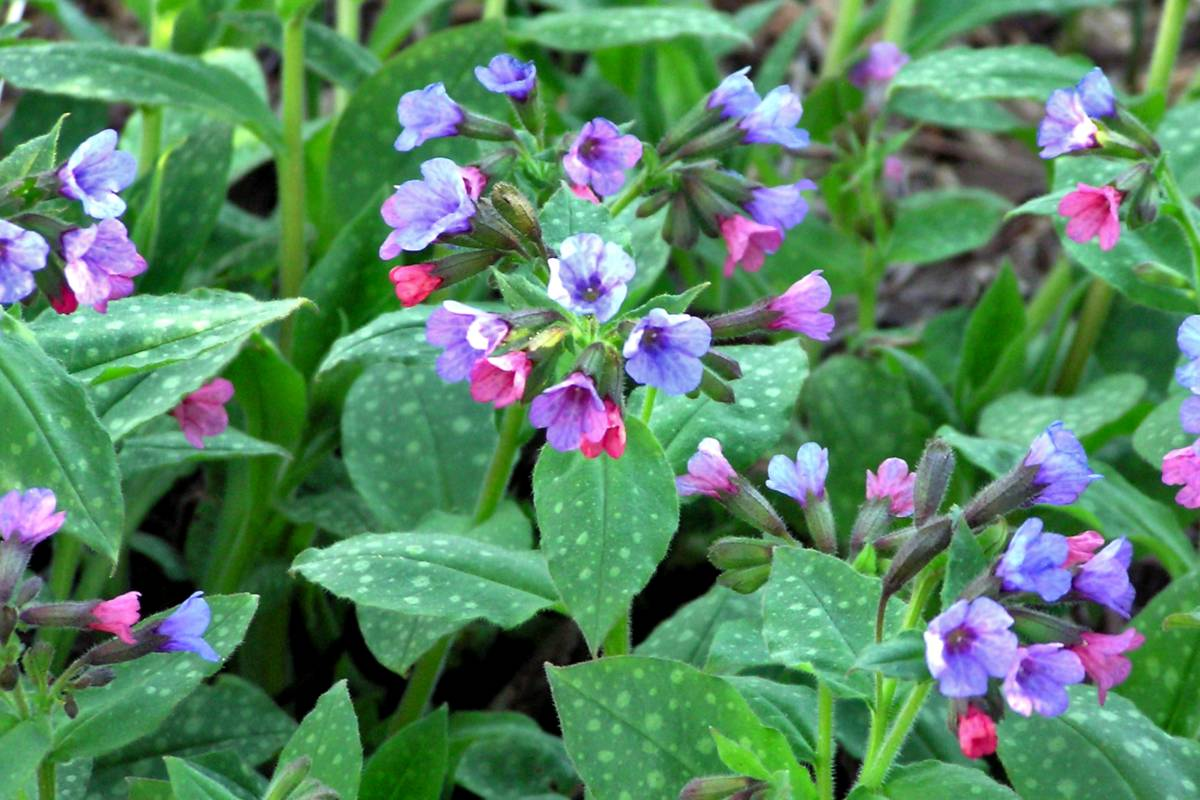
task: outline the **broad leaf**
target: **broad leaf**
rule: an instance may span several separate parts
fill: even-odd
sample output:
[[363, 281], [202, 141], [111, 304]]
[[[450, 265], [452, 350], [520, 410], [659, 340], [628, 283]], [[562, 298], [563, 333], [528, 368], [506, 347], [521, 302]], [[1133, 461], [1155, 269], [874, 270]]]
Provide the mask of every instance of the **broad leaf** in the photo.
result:
[[907, 262], [922, 264], [940, 261], [987, 244], [998, 229], [1010, 203], [1005, 199], [989, 191], [977, 189], [947, 189], [917, 193], [900, 200], [886, 257], [889, 262]]
[[4, 758], [0, 760], [0, 800], [15, 800], [26, 797], [24, 789], [33, 779], [42, 760], [50, 750], [50, 740], [43, 725], [33, 720], [23, 720], [5, 729], [3, 721], [0, 722], [0, 752], [4, 752]]
[[[565, 239], [577, 234], [588, 233], [599, 235], [602, 239], [628, 249], [632, 241], [629, 229], [611, 216], [607, 208], [577, 197], [564, 186], [555, 192], [539, 211], [539, 221], [546, 244], [553, 250], [557, 251]], [[637, 263], [639, 271], [642, 265]]]
[[1032, 99], [1041, 102], [1055, 89], [1074, 85], [1092, 66], [1081, 58], [1058, 56], [1045, 47], [1026, 45], [975, 49], [962, 47], [937, 51], [913, 60], [900, 71], [892, 83], [893, 89], [916, 88], [927, 90], [957, 101], [977, 99]]
[[207, 771], [176, 757], [166, 757], [165, 762], [175, 800], [242, 800], [241, 796], [234, 793], [226, 783]]
[[759, 602], [756, 598], [738, 593], [717, 584], [703, 595], [677, 609], [673, 615], [658, 625], [635, 649], [638, 655], [678, 660], [702, 669], [708, 661], [715, 634], [724, 622], [754, 618], [758, 613]]
[[304, 756], [311, 760], [309, 775], [337, 793], [344, 800], [355, 800], [358, 793], [363, 761], [363, 753], [359, 735], [357, 719], [345, 681], [340, 681], [322, 695], [313, 710], [306, 715], [279, 756], [278, 764], [283, 767]]
[[363, 800], [439, 800], [447, 776], [448, 760], [448, 713], [444, 705], [425, 717], [409, 724], [385, 741], [366, 763], [358, 796]]
[[921, 5], [921, 13], [914, 15], [912, 29], [906, 46], [911, 52], [921, 52], [930, 50], [951, 37], [1008, 16], [1038, 13], [1065, 15], [1083, 8], [1114, 5], [1115, 0], [990, 0], [986, 3], [963, 4], [957, 0], [928, 0]]
[[57, 151], [59, 137], [65, 117], [62, 116], [47, 133], [20, 143], [0, 162], [0, 184], [6, 184], [26, 177], [32, 174], [53, 169], [58, 164]]
[[557, 13], [550, 12], [515, 20], [511, 32], [517, 37], [556, 50], [587, 52], [607, 48], [664, 41], [687, 35], [744, 45], [750, 41], [728, 15], [707, 9], [678, 7], [617, 7]]
[[118, 459], [123, 477], [128, 480], [130, 476], [176, 466], [181, 464], [266, 456], [276, 456], [287, 459], [291, 454], [277, 445], [253, 438], [232, 427], [216, 436], [204, 438], [204, 449], [197, 449], [186, 440], [181, 432], [157, 433], [132, 437], [125, 442]]
[[1087, 437], [1119, 419], [1138, 404], [1146, 389], [1146, 381], [1136, 374], [1107, 375], [1087, 385], [1079, 394], [1070, 397], [1048, 396], [1038, 397], [1022, 391], [1006, 395], [989, 404], [980, 415], [978, 428], [980, 435], [1025, 446], [1052, 422], [1061, 421], [1080, 438]]
[[[305, 62], [312, 71], [329, 81], [353, 90], [380, 67], [379, 59], [370, 51], [326, 26], [308, 18], [304, 25]], [[262, 11], [225, 12], [222, 16], [236, 27], [252, 35], [260, 42], [268, 45], [278, 51], [282, 41], [282, 25], [277, 15]]]
[[[1009, 788], [989, 778], [984, 771], [937, 761], [922, 761], [917, 763], [902, 766], [891, 772], [886, 783], [878, 792], [879, 796], [892, 800], [961, 800], [965, 797], [976, 798], [980, 800], [1019, 800], [1018, 796]], [[859, 792], [849, 795], [848, 800], [859, 800]]]
[[1180, 418], [1180, 409], [1187, 395], [1176, 395], [1170, 397], [1159, 405], [1144, 418], [1134, 433], [1132, 442], [1134, 450], [1156, 470], [1161, 468], [1164, 457], [1170, 451], [1189, 446], [1196, 438], [1183, 431]]

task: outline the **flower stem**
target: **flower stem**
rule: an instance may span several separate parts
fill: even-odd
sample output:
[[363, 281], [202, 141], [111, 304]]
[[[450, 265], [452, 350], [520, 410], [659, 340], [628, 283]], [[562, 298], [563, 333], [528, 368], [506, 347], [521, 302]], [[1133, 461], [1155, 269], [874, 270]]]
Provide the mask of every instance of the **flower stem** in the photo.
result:
[[649, 169], [643, 169], [638, 178], [632, 183], [627, 188], [618, 198], [610, 208], [610, 214], [614, 219], [637, 198], [643, 188], [649, 180]]
[[1177, 207], [1179, 212], [1178, 218], [1183, 227], [1192, 252], [1193, 278], [1192, 276], [1193, 289], [1200, 302], [1200, 233], [1198, 229], [1192, 202], [1181, 190], [1164, 156], [1156, 170], [1156, 177], [1171, 203]]
[[[155, 106], [142, 107], [142, 127], [138, 166], [138, 177], [149, 174], [155, 167], [161, 148], [163, 116], [161, 107]], [[169, 51], [175, 23], [178, 11], [163, 11], [158, 8], [159, 3], [150, 3], [150, 23], [148, 33], [148, 44], [150, 48], [160, 51]]]
[[1166, 0], [1160, 20], [1145, 87], [1147, 93], [1161, 92], [1165, 95], [1169, 87], [1171, 76], [1180, 47], [1188, 4], [1188, 0]]
[[1067, 396], [1074, 394], [1083, 376], [1088, 359], [1107, 319], [1114, 296], [1114, 290], [1108, 283], [1098, 278], [1094, 278], [1088, 288], [1072, 340], [1056, 385], [1056, 394]]
[[911, 24], [915, 6], [915, 0], [889, 0], [888, 7], [882, 33], [882, 39], [895, 44], [899, 47], [903, 47]]
[[37, 773], [38, 793], [39, 800], [56, 800], [56, 766], [53, 760], [48, 756], [39, 765]]
[[859, 776], [858, 784], [871, 789], [879, 788], [910, 731], [912, 726], [932, 687], [932, 681], [925, 681], [914, 686], [909, 693], [884, 741], [881, 749], [874, 758], [868, 756], [868, 760]]
[[507, 0], [484, 0], [483, 20], [504, 20], [506, 16], [506, 4]]
[[[360, 38], [360, 14], [361, 0], [336, 0], [335, 13], [335, 23], [337, 32], [353, 43], [358, 43]], [[350, 92], [344, 87], [340, 85], [335, 85], [335, 109], [339, 113], [344, 110], [349, 100]]]
[[853, 34], [863, 6], [862, 0], [842, 0], [830, 39], [830, 43], [819, 76], [824, 80], [838, 74], [842, 71], [853, 45]]
[[658, 389], [652, 386], [648, 386], [644, 397], [643, 406], [641, 411], [640, 418], [643, 423], [648, 425], [651, 418], [658, 394]]
[[825, 682], [818, 680], [817, 687], [818, 715], [817, 746], [814, 765], [816, 774], [817, 794], [818, 800], [834, 800], [834, 705], [832, 692]]
[[[302, 127], [305, 115], [304, 14], [297, 13], [284, 22], [282, 53], [281, 110], [283, 134], [283, 150], [277, 158], [279, 207], [280, 214], [279, 289], [282, 297], [298, 297], [306, 269], [305, 230], [305, 178], [304, 145]], [[283, 320], [280, 336], [280, 348], [285, 356], [290, 356], [293, 330], [292, 317]]]
[[417, 661], [411, 673], [399, 705], [388, 726], [389, 734], [393, 734], [424, 715], [445, 662], [454, 635], [450, 634], [443, 637]]

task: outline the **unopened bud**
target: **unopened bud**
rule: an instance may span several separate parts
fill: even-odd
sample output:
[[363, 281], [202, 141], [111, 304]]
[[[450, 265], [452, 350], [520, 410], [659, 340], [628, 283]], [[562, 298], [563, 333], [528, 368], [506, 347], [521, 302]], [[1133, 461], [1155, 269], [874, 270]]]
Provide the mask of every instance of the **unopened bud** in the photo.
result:
[[729, 776], [716, 776], [696, 778], [688, 782], [679, 794], [679, 800], [727, 800], [733, 793], [756, 787], [759, 782], [751, 778], [731, 775]]
[[0, 644], [6, 643], [15, 629], [16, 624], [18, 617], [16, 609], [10, 606], [0, 607]]
[[729, 380], [736, 380], [741, 378], [743, 374], [739, 362], [726, 354], [711, 349], [701, 357], [701, 362], [720, 377]]
[[11, 691], [16, 687], [20, 677], [20, 673], [18, 667], [14, 664], [9, 664], [0, 670], [0, 690], [5, 691]]
[[25, 544], [15, 535], [6, 540], [0, 540], [0, 603], [6, 603], [12, 595], [14, 587], [20, 582], [24, 575], [32, 550], [30, 546]]
[[764, 585], [770, 576], [771, 564], [760, 566], [726, 571], [717, 576], [717, 583], [742, 594], [752, 594]]
[[442, 280], [438, 288], [444, 288], [472, 277], [489, 268], [503, 257], [504, 253], [494, 250], [481, 250], [471, 249], [441, 258], [433, 262], [434, 267], [433, 274]]
[[25, 673], [35, 680], [39, 680], [48, 675], [54, 654], [54, 647], [45, 641], [38, 641], [26, 650], [22, 657], [21, 662]]
[[907, 539], [896, 554], [882, 580], [882, 588], [885, 598], [893, 595], [919, 571], [949, 546], [952, 534], [951, 521], [949, 517], [941, 516], [930, 520], [915, 530], [911, 537]]
[[786, 525], [769, 501], [747, 480], [739, 474], [731, 479], [736, 491], [721, 493], [720, 500], [733, 514], [756, 529], [780, 538], [789, 540], [793, 538]]
[[646, 218], [652, 216], [668, 204], [672, 200], [673, 192], [669, 190], [662, 190], [652, 194], [639, 205], [636, 211], [636, 216], [640, 218]]
[[696, 172], [707, 188], [737, 209], [743, 206], [750, 199], [752, 189], [756, 186], [739, 173], [717, 169], [703, 169]]
[[744, 139], [745, 133], [738, 127], [736, 119], [729, 119], [709, 131], [686, 142], [678, 150], [678, 158], [685, 160], [720, 153], [739, 143]]
[[41, 578], [37, 576], [32, 576], [23, 583], [16, 592], [15, 603], [18, 608], [23, 606], [37, 597], [43, 586], [43, 582]]
[[520, 235], [497, 210], [489, 198], [480, 198], [476, 203], [476, 212], [471, 222], [471, 228], [468, 233], [448, 238], [447, 241], [454, 243], [459, 240], [494, 250], [525, 253], [520, 243]]
[[721, 121], [721, 109], [709, 109], [707, 95], [674, 124], [667, 132], [656, 148], [657, 154], [665, 159], [675, 153], [678, 149]]
[[491, 189], [490, 196], [493, 207], [512, 227], [538, 245], [543, 250], [542, 235], [537, 213], [530, 201], [513, 185], [505, 182], [499, 182]]
[[68, 694], [63, 699], [63, 709], [68, 718], [73, 720], [77, 717], [79, 710], [77, 703], [73, 695]]
[[770, 309], [769, 304], [773, 297], [757, 302], [749, 306], [706, 319], [714, 339], [734, 339], [768, 330], [770, 324], [780, 317], [779, 312]]
[[704, 369], [702, 373], [699, 391], [716, 402], [724, 404], [733, 404], [736, 400], [734, 391], [724, 380], [708, 369]]
[[116, 672], [112, 669], [108, 667], [95, 667], [88, 670], [72, 684], [75, 689], [99, 688], [109, 684], [116, 678]]
[[850, 553], [851, 559], [855, 558], [864, 546], [871, 543], [889, 529], [891, 521], [891, 516], [889, 512], [890, 498], [880, 498], [880, 499], [868, 500], [861, 505], [852, 530], [850, 544]]
[[760, 566], [771, 563], [775, 545], [762, 539], [745, 537], [725, 537], [714, 542], [708, 549], [708, 560], [720, 571]]
[[675, 194], [672, 198], [663, 232], [663, 239], [675, 247], [684, 250], [689, 250], [695, 245], [698, 238], [698, 229], [688, 202], [683, 192]]
[[1038, 494], [1033, 483], [1040, 468], [1036, 465], [1026, 466], [1022, 461], [1011, 471], [980, 490], [964, 509], [963, 517], [969, 527], [977, 528], [997, 518], [1024, 506]]
[[914, 488], [914, 522], [919, 526], [935, 515], [941, 507], [955, 468], [955, 455], [948, 443], [938, 437], [928, 443], [917, 466]]
[[810, 495], [808, 501], [804, 506], [804, 514], [809, 532], [815, 546], [823, 552], [836, 555], [838, 547], [836, 528], [831, 506], [827, 497], [823, 496], [819, 498]]
[[463, 109], [463, 119], [457, 127], [457, 134], [470, 138], [498, 141], [512, 140], [516, 138], [514, 129], [508, 124]]
[[307, 756], [301, 756], [278, 768], [264, 795], [267, 800], [273, 800], [287, 798], [304, 782], [311, 769], [311, 758]]

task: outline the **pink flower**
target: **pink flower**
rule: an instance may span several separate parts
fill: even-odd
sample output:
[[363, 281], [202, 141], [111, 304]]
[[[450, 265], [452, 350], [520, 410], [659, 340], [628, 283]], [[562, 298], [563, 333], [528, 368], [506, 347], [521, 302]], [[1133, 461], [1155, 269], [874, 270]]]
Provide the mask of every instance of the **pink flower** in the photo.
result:
[[184, 398], [182, 402], [172, 412], [178, 421], [187, 441], [196, 449], [204, 449], [203, 437], [211, 437], [221, 434], [228, 426], [228, 416], [224, 406], [234, 395], [234, 387], [227, 379], [217, 378]]
[[421, 303], [443, 283], [442, 278], [433, 274], [436, 265], [430, 263], [407, 266], [397, 266], [390, 270], [389, 279], [394, 285], [396, 295], [404, 307], [411, 307]]
[[569, 190], [577, 197], [593, 204], [599, 205], [601, 202], [599, 198], [591, 188], [585, 184], [576, 184], [572, 183]]
[[1079, 182], [1076, 190], [1063, 197], [1058, 206], [1058, 213], [1069, 218], [1066, 232], [1068, 237], [1078, 243], [1085, 243], [1098, 236], [1100, 249], [1106, 251], [1111, 250], [1118, 241], [1120, 232], [1119, 210], [1124, 194], [1111, 185], [1095, 187]]
[[127, 644], [136, 644], [129, 628], [140, 620], [139, 592], [131, 591], [109, 600], [100, 602], [91, 609], [91, 616], [96, 620], [87, 626], [94, 630], [111, 633]]
[[995, 753], [997, 745], [997, 737], [995, 723], [989, 716], [974, 705], [968, 705], [966, 714], [958, 716], [958, 739], [962, 753], [968, 758], [976, 759]]
[[736, 266], [741, 265], [746, 271], [755, 272], [761, 268], [767, 253], [773, 253], [782, 245], [783, 235], [775, 226], [761, 224], [741, 215], [719, 218], [721, 234], [725, 242], [727, 250], [727, 257], [724, 263], [724, 273], [726, 277], [733, 276]]
[[1100, 705], [1104, 704], [1108, 690], [1122, 682], [1129, 676], [1132, 667], [1130, 661], [1122, 654], [1136, 649], [1144, 643], [1144, 636], [1134, 629], [1130, 627], [1120, 634], [1114, 635], [1086, 632], [1081, 634], [1080, 642], [1070, 648], [1080, 660], [1087, 674], [1097, 685]]
[[1200, 508], [1200, 456], [1194, 445], [1174, 450], [1165, 455], [1162, 467], [1162, 482], [1167, 485], [1182, 485], [1183, 487], [1175, 496], [1176, 502], [1187, 508]]
[[33, 488], [26, 491], [12, 490], [0, 497], [0, 540], [7, 542], [13, 540], [22, 545], [33, 547], [59, 530], [65, 522], [66, 511], [56, 511], [56, 494], [48, 488]]
[[461, 167], [462, 178], [468, 194], [471, 199], [475, 200], [479, 198], [486, 187], [488, 182], [488, 176], [478, 167], [472, 166]]
[[470, 371], [470, 390], [473, 400], [484, 403], [492, 402], [495, 408], [502, 408], [516, 402], [520, 401], [524, 393], [527, 378], [532, 369], [532, 363], [524, 351], [517, 350], [499, 356], [482, 358], [475, 362]]
[[880, 464], [877, 475], [868, 470], [866, 474], [866, 496], [868, 500], [890, 500], [889, 513], [897, 518], [911, 516], [914, 510], [913, 489], [916, 475], [909, 472], [907, 462], [898, 458], [889, 458]]
[[903, 160], [896, 156], [889, 156], [885, 158], [883, 168], [883, 177], [888, 181], [898, 184], [902, 184], [907, 176], [907, 169]]
[[580, 444], [580, 451], [586, 458], [591, 459], [598, 457], [601, 452], [607, 452], [611, 458], [618, 459], [623, 455], [626, 444], [626, 432], [620, 407], [611, 398], [605, 397], [604, 402], [605, 406], [607, 427], [601, 440], [595, 441], [588, 439], [586, 435], [581, 437]]
[[1101, 535], [1094, 531], [1087, 531], [1078, 535], [1067, 537], [1068, 553], [1066, 560], [1060, 567], [1069, 568], [1073, 566], [1086, 563], [1090, 561], [1096, 550], [1103, 546], [1105, 541]]
[[767, 304], [768, 309], [780, 315], [766, 326], [774, 331], [782, 329], [802, 333], [815, 340], [827, 341], [834, 326], [834, 316], [820, 311], [831, 301], [831, 289], [828, 283], [822, 276], [822, 270], [817, 270], [792, 284], [784, 294], [773, 298]]
[[676, 477], [677, 492], [683, 497], [700, 494], [719, 499], [722, 494], [732, 494], [737, 492], [737, 487], [732, 480], [738, 475], [723, 455], [720, 442], [714, 438], [704, 438], [699, 444], [697, 452], [690, 457], [687, 466], [687, 474]]
[[79, 306], [78, 300], [68, 284], [64, 283], [60, 289], [60, 293], [49, 297], [49, 301], [55, 312], [61, 315], [68, 315], [75, 312]]

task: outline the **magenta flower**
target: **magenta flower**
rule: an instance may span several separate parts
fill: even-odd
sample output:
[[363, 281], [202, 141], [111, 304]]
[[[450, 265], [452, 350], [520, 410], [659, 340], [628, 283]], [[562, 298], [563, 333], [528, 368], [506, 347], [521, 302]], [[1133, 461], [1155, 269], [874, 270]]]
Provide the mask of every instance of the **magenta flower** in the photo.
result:
[[34, 488], [23, 492], [16, 490], [10, 491], [0, 498], [0, 539], [6, 542], [14, 541], [19, 544], [31, 548], [51, 536], [61, 528], [66, 518], [66, 511], [56, 512], [56, 496], [52, 490], [44, 488]]
[[750, 68], [747, 66], [725, 77], [718, 87], [710, 93], [705, 106], [710, 109], [720, 109], [721, 119], [741, 118], [748, 114], [760, 103], [761, 99], [747, 75]]
[[536, 67], [533, 61], [523, 62], [508, 54], [499, 54], [492, 58], [487, 67], [477, 66], [474, 71], [477, 78], [483, 86], [491, 92], [504, 94], [518, 103], [525, 103], [536, 87]]
[[488, 176], [478, 167], [473, 165], [469, 165], [461, 169], [464, 185], [470, 198], [475, 201], [481, 196], [488, 183]]
[[476, 207], [468, 192], [461, 169], [454, 162], [444, 158], [434, 158], [421, 164], [422, 179], [408, 181], [396, 187], [395, 193], [385, 201], [381, 209], [382, 218], [393, 229], [378, 252], [382, 260], [389, 260], [396, 257], [403, 251], [415, 252], [422, 250], [443, 235], [452, 235], [469, 231]]
[[1066, 559], [1062, 564], [1063, 568], [1068, 569], [1074, 566], [1085, 563], [1092, 558], [1096, 550], [1103, 546], [1104, 540], [1100, 534], [1094, 531], [1087, 531], [1074, 536], [1066, 537], [1068, 551]]
[[1183, 507], [1191, 509], [1200, 508], [1200, 455], [1197, 451], [1197, 443], [1171, 451], [1164, 456], [1162, 467], [1162, 482], [1166, 485], [1179, 485], [1183, 487], [1176, 494], [1175, 501]]
[[1111, 250], [1118, 241], [1121, 230], [1118, 212], [1124, 197], [1123, 193], [1111, 185], [1096, 187], [1078, 182], [1077, 189], [1063, 197], [1058, 206], [1058, 213], [1069, 218], [1066, 230], [1067, 237], [1078, 243], [1084, 244], [1094, 237], [1098, 238], [1099, 246], [1102, 251]]
[[727, 255], [723, 266], [724, 276], [731, 277], [739, 265], [749, 272], [756, 272], [761, 268], [766, 254], [776, 252], [782, 243], [783, 235], [779, 229], [772, 225], [761, 224], [739, 215], [720, 218], [720, 231], [726, 245]]
[[1076, 502], [1088, 485], [1102, 476], [1090, 472], [1086, 452], [1072, 432], [1064, 427], [1062, 421], [1056, 421], [1035, 438], [1023, 462], [1024, 467], [1039, 467], [1033, 479], [1033, 487], [1038, 491], [1030, 502], [1057, 505], [1068, 505]]
[[412, 150], [431, 139], [455, 136], [465, 116], [461, 107], [449, 97], [442, 82], [434, 82], [423, 89], [407, 92], [400, 98], [397, 108], [397, 115], [403, 130], [394, 143], [395, 150], [403, 152]]
[[737, 476], [736, 472], [725, 458], [719, 441], [710, 437], [700, 441], [696, 453], [689, 458], [686, 475], [676, 476], [676, 488], [680, 496], [704, 495], [719, 500], [722, 495], [735, 494], [738, 490], [734, 480]]
[[746, 210], [757, 223], [774, 227], [782, 233], [801, 223], [808, 212], [808, 203], [800, 192], [818, 189], [812, 180], [803, 179], [795, 183], [774, 187], [760, 187], [751, 190], [750, 199], [745, 206]]
[[585, 436], [581, 438], [579, 446], [582, 454], [589, 459], [594, 459], [604, 452], [614, 459], [620, 458], [624, 453], [627, 437], [621, 409], [611, 398], [605, 397], [604, 402], [606, 413], [606, 430], [601, 439], [594, 441], [589, 439]]
[[634, 135], [623, 135], [614, 123], [598, 116], [585, 124], [572, 143], [568, 152], [563, 158], [563, 168], [573, 184], [590, 186], [598, 195], [606, 196], [616, 193], [625, 183], [625, 171], [631, 168], [642, 158], [643, 143]]
[[1097, 686], [1099, 702], [1102, 706], [1105, 702], [1108, 690], [1126, 680], [1131, 672], [1132, 666], [1129, 660], [1122, 654], [1139, 648], [1146, 640], [1136, 629], [1128, 628], [1122, 633], [1114, 635], [1087, 632], [1080, 634], [1080, 641], [1071, 647], [1071, 651], [1077, 656], [1087, 674]]
[[820, 311], [831, 301], [831, 289], [828, 283], [822, 276], [822, 271], [817, 270], [792, 284], [784, 294], [773, 298], [767, 303], [767, 308], [779, 315], [766, 326], [773, 330], [786, 330], [801, 333], [817, 341], [827, 341], [834, 326], [834, 316]]
[[968, 704], [966, 713], [957, 717], [958, 728], [957, 734], [961, 752], [968, 758], [976, 759], [995, 753], [998, 741], [995, 724], [992, 718], [973, 704]]
[[393, 285], [396, 296], [406, 308], [420, 304], [443, 283], [442, 278], [434, 274], [437, 265], [431, 263], [394, 267], [389, 272], [389, 279]]
[[137, 160], [132, 154], [116, 150], [118, 136], [115, 130], [106, 129], [90, 137], [77, 147], [68, 160], [56, 173], [60, 183], [59, 192], [64, 196], [81, 202], [85, 213], [96, 219], [118, 218], [127, 206], [118, 193], [132, 184], [136, 176]]
[[770, 92], [737, 124], [744, 133], [743, 142], [752, 143], [778, 144], [789, 149], [798, 149], [807, 146], [809, 142], [809, 133], [797, 127], [802, 114], [802, 105], [799, 97], [788, 86], [778, 86]]
[[1062, 714], [1069, 706], [1069, 697], [1065, 686], [1082, 682], [1085, 677], [1085, 669], [1076, 654], [1059, 643], [1050, 643], [1018, 648], [1016, 657], [1003, 683], [1003, 692], [1009, 706], [1020, 715], [1028, 717], [1035, 711], [1042, 716], [1052, 717]]
[[559, 258], [548, 258], [550, 276], [547, 291], [550, 298], [574, 312], [594, 315], [599, 322], [606, 322], [618, 311], [627, 294], [627, 285], [637, 271], [631, 257], [619, 246], [591, 233], [582, 233], [566, 238], [559, 247]]
[[601, 200], [589, 186], [585, 185], [571, 183], [568, 187], [573, 195], [594, 205], [601, 205]]
[[94, 630], [111, 633], [127, 644], [136, 644], [130, 629], [140, 618], [140, 592], [131, 591], [109, 600], [97, 603], [91, 610], [91, 615], [94, 621], [87, 626]]
[[910, 472], [907, 464], [903, 459], [889, 458], [880, 464], [877, 474], [868, 470], [866, 474], [866, 499], [871, 500], [887, 500], [889, 504], [889, 515], [896, 517], [907, 517], [912, 515], [914, 511], [913, 493], [916, 474]]
[[455, 301], [446, 301], [428, 317], [426, 325], [426, 340], [431, 344], [443, 349], [436, 362], [436, 371], [443, 381], [451, 383], [467, 379], [476, 363], [492, 352], [507, 336], [510, 326], [498, 315], [476, 309]]
[[171, 413], [177, 420], [186, 439], [195, 448], [204, 449], [204, 437], [214, 437], [225, 431], [228, 426], [228, 417], [225, 405], [233, 397], [234, 388], [231, 382], [223, 378], [217, 378], [188, 395]]
[[105, 313], [109, 301], [129, 296], [134, 288], [132, 278], [144, 272], [147, 267], [145, 259], [138, 253], [123, 224], [116, 219], [104, 219], [95, 225], [85, 228], [68, 230], [62, 234], [61, 241], [66, 265], [64, 271], [67, 282], [80, 305], [90, 305], [98, 312]]
[[1011, 592], [1024, 591], [1037, 593], [1045, 602], [1054, 602], [1066, 594], [1071, 588], [1072, 574], [1062, 566], [1068, 557], [1069, 549], [1066, 537], [1056, 533], [1043, 532], [1043, 521], [1032, 517], [1022, 523], [1014, 534], [995, 571], [996, 575], [1002, 579], [1002, 589]]
[[1017, 636], [1010, 630], [1014, 620], [1003, 607], [989, 598], [980, 597], [971, 601], [959, 600], [929, 623], [924, 634], [927, 665], [933, 677], [939, 681], [939, 690], [944, 696], [956, 698], [986, 695], [989, 676], [999, 678], [1007, 675], [1016, 657], [1018, 646]]
[[32, 293], [36, 287], [33, 273], [45, 267], [50, 247], [40, 234], [22, 228], [5, 220], [0, 220], [0, 304], [10, 304], [20, 301]]
[[774, 455], [768, 465], [768, 479], [765, 483], [768, 488], [791, 497], [805, 509], [811, 500], [822, 500], [825, 495], [825, 484], [828, 473], [828, 450], [813, 441], [802, 445], [798, 450], [794, 461], [783, 455]]
[[894, 156], [887, 156], [884, 161], [883, 168], [883, 176], [885, 180], [891, 183], [899, 185], [903, 185], [907, 176], [907, 169], [905, 163], [900, 157]]
[[1051, 158], [1068, 153], [1099, 147], [1097, 136], [1100, 130], [1092, 118], [1114, 116], [1116, 112], [1115, 98], [1111, 86], [1101, 69], [1093, 68], [1073, 89], [1060, 89], [1052, 93], [1046, 102], [1045, 115], [1038, 128], [1037, 144], [1043, 148], [1040, 154], [1042, 158]]
[[520, 401], [523, 397], [527, 380], [533, 365], [524, 351], [516, 350], [502, 355], [479, 358], [470, 369], [470, 390], [472, 398], [477, 402], [493, 404], [495, 408], [499, 409]]
[[700, 359], [709, 350], [712, 335], [708, 325], [701, 319], [685, 314], [668, 314], [664, 309], [655, 308], [636, 324], [623, 347], [626, 372], [638, 383], [656, 387], [670, 395], [682, 395], [694, 390], [699, 386], [704, 371]]
[[152, 632], [165, 640], [156, 648], [160, 652], [191, 652], [211, 662], [220, 661], [220, 655], [204, 640], [203, 636], [211, 622], [211, 609], [203, 597], [203, 591], [197, 591], [187, 598], [172, 614], [156, 624]]
[[608, 417], [604, 402], [596, 390], [593, 379], [582, 372], [576, 371], [567, 376], [565, 380], [544, 390], [530, 405], [529, 419], [534, 428], [547, 428], [547, 441], [556, 450], [567, 452], [578, 449], [583, 438], [593, 442], [601, 441], [608, 429]]
[[1135, 592], [1127, 574], [1132, 555], [1132, 544], [1123, 537], [1111, 542], [1080, 567], [1074, 578], [1072, 588], [1077, 595], [1111, 609], [1128, 620], [1131, 615]]
[[875, 43], [870, 46], [867, 57], [855, 64], [848, 73], [848, 80], [859, 89], [866, 90], [873, 85], [884, 85], [890, 82], [899, 71], [909, 60], [909, 56], [902, 51], [893, 43], [884, 41]]

